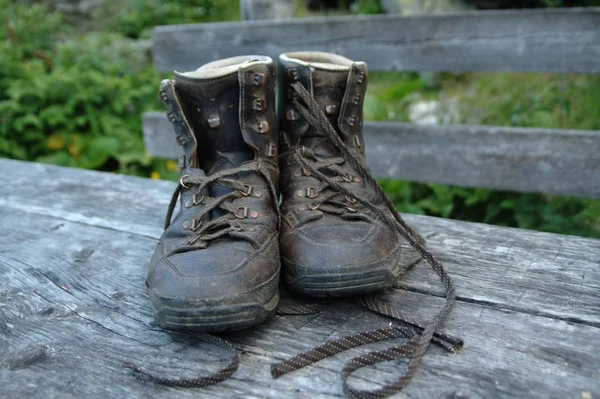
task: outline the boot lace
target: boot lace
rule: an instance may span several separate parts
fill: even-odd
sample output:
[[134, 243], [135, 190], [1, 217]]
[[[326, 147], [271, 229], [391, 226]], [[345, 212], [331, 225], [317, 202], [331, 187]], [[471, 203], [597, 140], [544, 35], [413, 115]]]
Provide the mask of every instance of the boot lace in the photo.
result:
[[[321, 179], [317, 176], [318, 184], [306, 187], [300, 194], [312, 200], [303, 210], [313, 211], [318, 210], [322, 212], [339, 216], [346, 219], [363, 219], [367, 217], [360, 212], [363, 207], [352, 197], [344, 194], [328, 183], [331, 181], [348, 186], [351, 190], [362, 181], [360, 177], [352, 174], [344, 157], [319, 156], [311, 149], [303, 145], [298, 146], [279, 156], [285, 158], [292, 156], [293, 163], [302, 165], [300, 172], [300, 176], [313, 176], [312, 170], [320, 170], [328, 179]], [[320, 217], [316, 214], [314, 218], [303, 219], [298, 226]], [[291, 147], [288, 142], [287, 148]]]
[[[207, 246], [211, 241], [235, 231], [254, 230], [243, 223], [243, 219], [258, 216], [258, 212], [250, 210], [246, 207], [235, 206], [233, 202], [235, 199], [253, 195], [255, 192], [252, 186], [232, 177], [247, 172], [255, 172], [261, 175], [268, 184], [274, 203], [274, 209], [278, 210], [277, 201], [277, 196], [275, 188], [271, 183], [266, 172], [268, 169], [275, 170], [274, 166], [259, 160], [244, 163], [238, 167], [214, 173], [208, 176], [199, 172], [192, 172], [182, 176], [169, 205], [165, 221], [165, 230], [170, 225], [173, 212], [183, 188], [188, 189], [196, 185], [198, 194], [193, 197], [192, 207], [203, 203], [202, 209], [189, 221], [189, 230], [193, 232], [188, 239], [187, 243], [201, 248]], [[231, 192], [215, 198], [199, 194], [210, 185], [217, 185], [232, 188]], [[224, 210], [225, 214], [209, 221], [205, 221], [206, 216], [216, 209]], [[257, 245], [250, 236], [244, 235], [239, 237], [250, 241], [253, 245]]]
[[[298, 82], [291, 85], [301, 100], [294, 100], [294, 104], [303, 117], [314, 127], [324, 134], [325, 138], [339, 150], [343, 158], [374, 192], [376, 202], [385, 206], [377, 206], [368, 199], [357, 196], [337, 179], [320, 170], [343, 164], [342, 159], [319, 160], [302, 147], [295, 150], [294, 157], [304, 168], [333, 190], [356, 201], [396, 230], [418, 254], [412, 265], [423, 259], [432, 267], [444, 285], [446, 302], [443, 308], [426, 323], [420, 323], [413, 317], [394, 309], [376, 296], [357, 297], [353, 301], [360, 306], [403, 323], [404, 325], [377, 329], [350, 335], [328, 342], [273, 365], [271, 369], [272, 376], [276, 378], [352, 348], [393, 338], [408, 338], [407, 342], [402, 345], [371, 351], [351, 359], [344, 366], [341, 374], [343, 389], [346, 395], [352, 398], [368, 399], [385, 397], [401, 391], [412, 379], [430, 343], [434, 342], [450, 352], [455, 352], [464, 345], [461, 339], [437, 331], [450, 311], [455, 301], [456, 295], [452, 280], [439, 260], [426, 248], [424, 239], [407, 225], [381, 187], [370, 175], [358, 157], [349, 150], [309, 92]], [[407, 360], [408, 365], [396, 380], [374, 390], [357, 389], [348, 384], [348, 377], [360, 368], [397, 359]], [[238, 356], [234, 353], [228, 365], [214, 374], [188, 379], [164, 377], [127, 362], [123, 365], [159, 384], [189, 387], [199, 387], [217, 383], [231, 376], [238, 368]], [[319, 312], [328, 307], [326, 302], [312, 303], [294, 303], [280, 304], [277, 313], [303, 315]], [[231, 344], [221, 339], [205, 333], [194, 333], [197, 338], [228, 348], [233, 348]], [[320, 203], [334, 203], [335, 199], [333, 193]]]
[[[431, 341], [446, 341], [443, 346], [452, 351], [461, 346], [463, 341], [441, 334], [433, 337], [454, 304], [456, 295], [453, 283], [443, 266], [425, 247], [424, 240], [412, 229], [407, 225], [381, 187], [365, 168], [362, 163], [349, 149], [329, 122], [319, 105], [301, 83], [297, 82], [291, 85], [298, 95], [294, 102], [296, 109], [312, 126], [318, 130], [338, 149], [342, 156], [374, 192], [376, 201], [385, 205], [384, 208], [375, 205], [368, 199], [363, 199], [318, 169], [318, 163], [312, 163], [302, 148], [298, 149], [294, 156], [296, 160], [318, 178], [337, 191], [355, 200], [393, 228], [429, 263], [444, 285], [446, 301], [445, 306], [426, 325], [420, 325], [411, 317], [393, 309], [375, 297], [358, 298], [358, 304], [375, 312], [403, 321], [413, 327], [393, 327], [363, 332], [332, 341], [272, 366], [272, 374], [275, 378], [351, 348], [364, 345], [368, 343], [399, 337], [410, 338], [405, 344], [371, 352], [352, 358], [342, 369], [342, 379], [344, 392], [349, 396], [355, 398], [381, 398], [401, 391], [410, 381], [414, 375], [421, 360]], [[409, 365], [398, 379], [378, 389], [372, 390], [364, 390], [351, 387], [347, 381], [348, 377], [358, 369], [371, 365], [397, 359], [406, 359]]]

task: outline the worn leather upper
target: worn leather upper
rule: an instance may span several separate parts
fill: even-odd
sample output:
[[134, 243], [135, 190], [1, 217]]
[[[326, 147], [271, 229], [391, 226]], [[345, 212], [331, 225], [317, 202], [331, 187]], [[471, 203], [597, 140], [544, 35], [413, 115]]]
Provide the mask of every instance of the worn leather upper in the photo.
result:
[[[307, 122], [295, 108], [293, 101], [296, 96], [290, 85], [298, 81], [311, 93], [327, 116], [331, 124], [351, 151], [364, 161], [364, 142], [362, 132], [363, 115], [362, 108], [368, 75], [365, 64], [329, 54], [300, 52], [284, 54], [279, 59], [280, 100], [279, 104], [280, 124], [280, 184], [282, 196], [281, 212], [280, 247], [282, 259], [291, 264], [316, 270], [331, 271], [335, 269], [377, 263], [399, 249], [399, 239], [396, 232], [351, 198], [338, 195], [318, 178], [307, 173], [294, 157], [294, 149], [305, 147], [313, 152], [319, 161], [340, 157], [339, 151], [326, 141], [321, 133]], [[360, 176], [346, 163], [342, 162], [336, 170], [324, 168], [325, 173], [361, 198], [377, 201], [372, 191], [366, 188]], [[337, 212], [323, 211], [332, 208]]]
[[[180, 211], [167, 225], [149, 265], [147, 282], [151, 291], [159, 297], [197, 301], [208, 299], [242, 297], [264, 284], [276, 284], [279, 270], [277, 193], [278, 179], [277, 154], [277, 127], [275, 121], [275, 68], [269, 57], [246, 56], [229, 59], [206, 65], [193, 72], [177, 73], [175, 79], [163, 81], [159, 92], [167, 110], [168, 118], [173, 124], [177, 142], [182, 146], [183, 155], [179, 160], [181, 181]], [[251, 168], [206, 185], [189, 183], [192, 179], [201, 180], [217, 174], [251, 166]], [[203, 208], [210, 206], [211, 201], [228, 194], [235, 195], [202, 216]], [[202, 230], [213, 221], [224, 217], [230, 219], [212, 229]], [[235, 183], [219, 183], [227, 180]]]

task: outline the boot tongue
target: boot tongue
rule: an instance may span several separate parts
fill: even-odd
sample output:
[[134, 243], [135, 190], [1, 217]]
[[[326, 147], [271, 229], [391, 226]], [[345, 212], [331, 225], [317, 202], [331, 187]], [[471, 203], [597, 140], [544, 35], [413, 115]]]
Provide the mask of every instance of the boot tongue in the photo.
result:
[[[193, 129], [198, 144], [197, 155], [199, 162], [198, 166], [210, 176], [214, 173], [238, 167], [243, 163], [254, 158], [254, 151], [245, 143], [239, 123], [239, 84], [237, 72], [216, 79], [206, 79], [175, 75], [175, 87], [178, 93], [187, 118]], [[218, 197], [234, 191], [228, 187], [213, 185], [207, 189], [210, 197]], [[222, 211], [216, 210], [211, 213], [211, 218], [221, 215]]]
[[[349, 69], [343, 69], [331, 70], [325, 69], [329, 64], [320, 64], [314, 64], [315, 67], [312, 72], [312, 76], [313, 95], [315, 99], [327, 116], [331, 124], [339, 134], [338, 123], [338, 119], [340, 112], [341, 105], [346, 89]], [[311, 126], [304, 135], [302, 141], [304, 145], [314, 150], [316, 155], [323, 157], [337, 156], [338, 151], [333, 148], [324, 137], [323, 133]]]

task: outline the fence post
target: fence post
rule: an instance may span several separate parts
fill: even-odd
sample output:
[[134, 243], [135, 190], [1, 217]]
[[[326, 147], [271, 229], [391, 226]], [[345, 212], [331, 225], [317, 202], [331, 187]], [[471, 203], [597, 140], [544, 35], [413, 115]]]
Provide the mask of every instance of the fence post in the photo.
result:
[[293, 17], [294, 9], [295, 8], [293, 0], [240, 0], [240, 5], [241, 19], [244, 20], [279, 19], [288, 19]]

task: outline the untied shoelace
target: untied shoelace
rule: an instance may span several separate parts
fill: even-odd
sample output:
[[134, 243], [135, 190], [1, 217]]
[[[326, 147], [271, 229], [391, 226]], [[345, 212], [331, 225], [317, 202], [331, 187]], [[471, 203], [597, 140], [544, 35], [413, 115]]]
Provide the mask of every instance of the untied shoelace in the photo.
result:
[[[274, 379], [278, 377], [349, 349], [384, 340], [396, 338], [408, 338], [407, 342], [401, 345], [368, 352], [355, 357], [346, 362], [341, 373], [343, 388], [346, 395], [352, 398], [368, 399], [385, 397], [401, 391], [410, 381], [415, 374], [424, 354], [432, 341], [451, 352], [455, 352], [463, 346], [462, 340], [437, 331], [453, 306], [456, 296], [455, 289], [451, 279], [440, 262], [425, 247], [425, 242], [413, 229], [408, 226], [378, 183], [370, 174], [362, 163], [347, 147], [312, 96], [300, 83], [296, 82], [291, 85], [297, 93], [299, 99], [294, 100], [294, 105], [304, 118], [336, 147], [344, 158], [374, 191], [378, 200], [385, 205], [385, 210], [354, 194], [319, 170], [325, 164], [315, 165], [303, 154], [306, 150], [302, 147], [296, 148], [294, 156], [297, 161], [312, 174], [335, 190], [360, 203], [398, 232], [434, 270], [444, 285], [446, 302], [443, 308], [422, 326], [412, 317], [396, 310], [375, 296], [370, 296], [354, 298], [355, 303], [374, 312], [402, 322], [407, 326], [393, 326], [352, 334], [326, 343], [271, 366], [271, 372]], [[200, 387], [215, 384], [229, 378], [237, 370], [239, 359], [232, 344], [216, 336], [204, 333], [191, 333], [193, 337], [233, 350], [232, 358], [227, 366], [210, 375], [193, 378], [176, 378], [164, 377], [128, 362], [122, 364], [158, 384], [185, 387]], [[394, 381], [374, 390], [364, 390], [351, 387], [347, 380], [352, 373], [364, 367], [397, 359], [404, 359], [409, 362], [403, 373]], [[280, 304], [277, 313], [301, 315], [310, 314], [322, 311], [328, 306], [324, 303], [308, 303], [304, 304]]]

